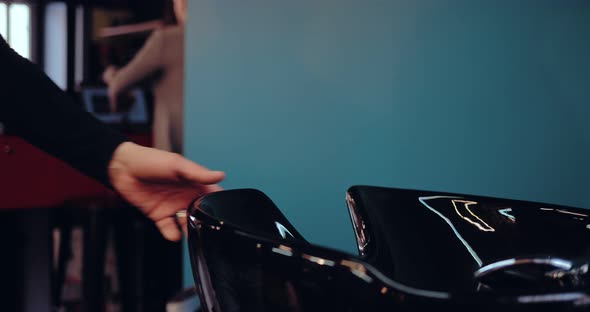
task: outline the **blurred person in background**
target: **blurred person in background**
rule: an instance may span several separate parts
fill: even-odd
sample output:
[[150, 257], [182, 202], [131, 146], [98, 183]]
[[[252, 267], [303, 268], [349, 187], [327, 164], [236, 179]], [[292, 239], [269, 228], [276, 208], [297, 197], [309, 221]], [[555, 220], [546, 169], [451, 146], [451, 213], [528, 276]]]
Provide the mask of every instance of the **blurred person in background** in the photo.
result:
[[130, 62], [121, 68], [109, 64], [103, 74], [103, 80], [108, 85], [111, 108], [115, 112], [121, 104], [121, 99], [129, 91], [143, 82], [147, 81], [151, 82], [154, 99], [153, 132], [154, 137], [153, 144], [155, 148], [178, 153], [183, 153], [182, 143], [183, 139], [184, 53], [184, 27], [186, 19], [186, 0], [172, 0], [176, 23], [164, 26], [154, 31], [140, 50]]

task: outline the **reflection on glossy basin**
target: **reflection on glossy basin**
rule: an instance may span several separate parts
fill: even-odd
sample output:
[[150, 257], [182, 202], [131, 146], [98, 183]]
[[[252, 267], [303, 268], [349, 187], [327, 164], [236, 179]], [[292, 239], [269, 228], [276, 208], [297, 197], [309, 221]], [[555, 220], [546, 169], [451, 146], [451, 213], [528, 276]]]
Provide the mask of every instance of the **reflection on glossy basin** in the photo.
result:
[[345, 194], [360, 255], [354, 256], [307, 242], [266, 195], [258, 190], [248, 189], [223, 191], [199, 197], [189, 208], [189, 246], [194, 277], [205, 311], [396, 311], [467, 307], [479, 311], [525, 311], [585, 310], [590, 309], [588, 291], [588, 250], [590, 246], [590, 230], [586, 210], [560, 206], [487, 197], [355, 185]]

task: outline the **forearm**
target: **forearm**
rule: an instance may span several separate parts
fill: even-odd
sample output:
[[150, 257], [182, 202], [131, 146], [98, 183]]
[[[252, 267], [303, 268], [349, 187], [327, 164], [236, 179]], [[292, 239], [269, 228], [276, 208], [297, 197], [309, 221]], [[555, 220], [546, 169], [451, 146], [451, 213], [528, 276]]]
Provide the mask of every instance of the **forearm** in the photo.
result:
[[117, 96], [130, 89], [142, 82], [148, 79], [159, 71], [161, 66], [160, 53], [163, 41], [161, 32], [156, 31], [148, 40], [142, 48], [128, 64], [121, 68], [117, 69], [111, 68], [112, 72], [110, 73], [108, 81], [106, 81], [109, 87], [109, 94], [112, 96]]
[[86, 112], [58, 87], [37, 67], [8, 48], [4, 43], [0, 42], [0, 121], [4, 123], [8, 132], [20, 136], [30, 143], [66, 162], [73, 167], [105, 184], [109, 184], [107, 168], [114, 151], [126, 138], [100, 122]]

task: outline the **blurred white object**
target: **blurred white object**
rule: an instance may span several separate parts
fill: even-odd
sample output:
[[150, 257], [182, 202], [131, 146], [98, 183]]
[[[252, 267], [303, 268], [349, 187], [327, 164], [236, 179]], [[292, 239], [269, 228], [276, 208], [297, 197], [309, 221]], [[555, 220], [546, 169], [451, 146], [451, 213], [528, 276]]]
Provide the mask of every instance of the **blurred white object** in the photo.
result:
[[172, 298], [168, 302], [166, 306], [166, 312], [192, 312], [199, 311], [200, 307], [200, 302], [196, 292], [196, 288], [188, 288], [178, 293]]

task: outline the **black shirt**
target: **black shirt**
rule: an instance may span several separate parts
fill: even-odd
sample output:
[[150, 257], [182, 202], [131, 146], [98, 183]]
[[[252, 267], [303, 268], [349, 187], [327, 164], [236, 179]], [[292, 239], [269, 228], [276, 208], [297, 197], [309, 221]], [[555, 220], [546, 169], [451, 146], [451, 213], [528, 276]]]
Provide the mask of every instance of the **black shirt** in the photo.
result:
[[47, 77], [38, 67], [19, 55], [7, 45], [4, 39], [0, 35], [0, 120], [11, 134], [15, 134], [48, 153], [62, 160], [83, 173], [109, 186], [107, 168], [113, 153], [117, 146], [127, 140], [123, 135], [115, 131], [99, 121], [85, 111]]

